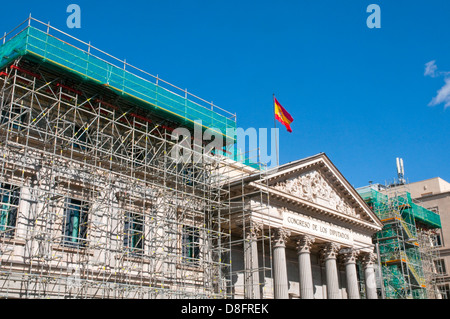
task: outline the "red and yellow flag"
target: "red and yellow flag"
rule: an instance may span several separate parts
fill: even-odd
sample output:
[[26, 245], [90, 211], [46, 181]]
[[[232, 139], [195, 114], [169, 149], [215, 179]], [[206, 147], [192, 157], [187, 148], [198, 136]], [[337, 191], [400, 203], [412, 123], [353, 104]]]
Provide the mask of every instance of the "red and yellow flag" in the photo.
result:
[[292, 131], [290, 127], [290, 125], [294, 120], [290, 114], [285, 110], [277, 100], [274, 96], [274, 98], [275, 118], [285, 126], [288, 132], [292, 133]]

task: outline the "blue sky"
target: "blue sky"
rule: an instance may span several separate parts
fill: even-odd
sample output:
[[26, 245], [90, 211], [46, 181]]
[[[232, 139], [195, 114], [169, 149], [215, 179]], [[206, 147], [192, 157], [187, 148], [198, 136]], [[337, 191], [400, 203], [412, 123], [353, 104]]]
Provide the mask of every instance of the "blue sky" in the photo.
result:
[[[370, 181], [384, 183], [396, 177], [395, 157], [403, 157], [406, 178], [412, 182], [438, 176], [450, 182], [450, 79], [450, 40], [450, 2], [445, 0], [411, 1], [361, 0], [233, 1], [90, 1], [73, 0], [69, 1], [27, 1], [2, 3], [1, 32], [8, 31], [27, 18], [29, 14], [79, 38], [107, 52], [191, 92], [237, 115], [237, 127], [274, 127], [272, 93], [294, 118], [291, 134], [280, 126], [280, 164], [325, 152], [354, 187], [364, 186]], [[81, 7], [81, 29], [68, 29], [66, 7], [73, 2]], [[381, 11], [381, 29], [369, 29], [366, 24], [368, 4], [379, 4]]]

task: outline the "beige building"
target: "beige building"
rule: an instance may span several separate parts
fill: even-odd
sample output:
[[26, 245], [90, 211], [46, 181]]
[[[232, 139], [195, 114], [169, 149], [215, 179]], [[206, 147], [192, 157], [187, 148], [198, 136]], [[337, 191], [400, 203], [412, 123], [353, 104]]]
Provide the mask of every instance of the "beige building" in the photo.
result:
[[435, 263], [437, 272], [439, 273], [438, 284], [443, 298], [450, 299], [450, 277], [448, 272], [450, 265], [450, 183], [438, 177], [433, 178], [408, 184], [409, 189], [412, 198], [418, 201], [420, 205], [440, 215], [441, 223], [442, 227], [436, 235], [435, 245], [439, 247], [439, 258]]

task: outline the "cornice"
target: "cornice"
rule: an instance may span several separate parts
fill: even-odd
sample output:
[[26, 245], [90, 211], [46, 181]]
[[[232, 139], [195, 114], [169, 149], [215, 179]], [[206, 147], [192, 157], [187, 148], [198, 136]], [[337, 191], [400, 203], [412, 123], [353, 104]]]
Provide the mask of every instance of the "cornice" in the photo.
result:
[[301, 208], [306, 209], [312, 212], [317, 213], [334, 218], [335, 219], [359, 226], [373, 231], [378, 231], [382, 229], [382, 227], [364, 220], [358, 219], [354, 217], [341, 213], [337, 211], [321, 205], [316, 203], [311, 202], [303, 199], [270, 187], [265, 186], [255, 182], [250, 182], [247, 186], [267, 192], [276, 198], [276, 199]]

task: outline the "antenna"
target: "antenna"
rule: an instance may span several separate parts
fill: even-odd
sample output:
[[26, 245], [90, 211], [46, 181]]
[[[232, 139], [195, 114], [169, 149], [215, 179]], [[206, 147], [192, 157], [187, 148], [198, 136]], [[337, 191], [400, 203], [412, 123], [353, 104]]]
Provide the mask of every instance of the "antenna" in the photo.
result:
[[401, 185], [405, 184], [404, 174], [404, 170], [403, 159], [397, 157], [396, 160], [397, 168], [397, 172], [400, 186]]
[[402, 177], [404, 177], [404, 169], [403, 160], [404, 159], [400, 158], [400, 162], [401, 170]]

